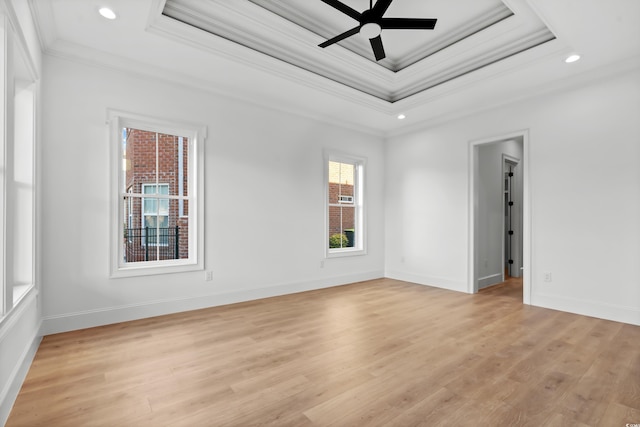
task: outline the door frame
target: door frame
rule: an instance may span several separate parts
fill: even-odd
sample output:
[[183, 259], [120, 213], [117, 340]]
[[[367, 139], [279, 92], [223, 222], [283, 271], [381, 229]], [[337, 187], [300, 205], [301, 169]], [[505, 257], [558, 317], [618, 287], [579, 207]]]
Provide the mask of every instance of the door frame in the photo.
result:
[[468, 293], [478, 293], [476, 272], [479, 271], [476, 258], [476, 225], [477, 217], [476, 212], [478, 204], [478, 190], [477, 186], [478, 176], [478, 151], [481, 145], [516, 139], [522, 140], [523, 148], [523, 155], [521, 160], [523, 185], [522, 198], [522, 215], [523, 249], [522, 256], [523, 278], [523, 304], [531, 305], [531, 274], [532, 236], [530, 176], [529, 130], [525, 129], [506, 134], [469, 141], [469, 163], [468, 168], [469, 186], [468, 203], [469, 207], [468, 224], [468, 257], [467, 261], [468, 269], [467, 289]]

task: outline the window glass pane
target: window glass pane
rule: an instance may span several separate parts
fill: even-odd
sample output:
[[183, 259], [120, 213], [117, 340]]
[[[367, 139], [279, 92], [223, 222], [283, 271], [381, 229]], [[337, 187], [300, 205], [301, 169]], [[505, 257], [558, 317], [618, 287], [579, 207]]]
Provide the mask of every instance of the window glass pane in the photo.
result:
[[146, 197], [148, 198], [144, 198], [144, 204], [143, 202], [144, 208], [144, 213], [147, 214], [156, 214], [158, 208], [157, 204], [157, 200], [156, 198], [152, 198]]
[[[123, 152], [124, 190], [131, 188], [135, 194], [142, 192], [141, 183], [153, 183], [157, 182], [156, 166], [156, 133], [132, 128], [124, 128], [122, 137], [123, 139]], [[149, 194], [155, 192], [155, 188], [152, 187]]]
[[342, 236], [341, 215], [342, 211], [341, 207], [337, 206], [329, 206], [329, 248], [332, 249], [345, 247], [344, 238], [345, 240], [346, 236]]
[[168, 195], [169, 193], [169, 184], [142, 184], [143, 194], [147, 194], [154, 195], [158, 194], [163, 195]]
[[156, 215], [145, 215], [144, 220], [144, 227], [145, 229], [143, 235], [146, 235], [147, 243], [150, 245], [167, 245], [169, 236], [168, 226], [169, 220], [168, 216]]
[[356, 178], [358, 171], [358, 163], [328, 161], [328, 229], [329, 249], [357, 248], [358, 231], [359, 225], [356, 220], [358, 217], [359, 202], [355, 199], [358, 193], [355, 187], [357, 186]]
[[159, 209], [158, 214], [161, 215], [165, 215], [163, 216], [169, 215], [169, 200], [167, 199], [160, 199], [159, 202]]
[[329, 206], [329, 230], [330, 248], [355, 247], [355, 207], [343, 206]]
[[[178, 215], [181, 204], [184, 211], [188, 213], [188, 200], [178, 200], [160, 199], [153, 197], [137, 198], [126, 195], [124, 204], [127, 221], [125, 225], [123, 242], [124, 246], [124, 262], [137, 262], [177, 259], [187, 259], [189, 255], [188, 217]], [[143, 185], [144, 194], [154, 193], [156, 185]], [[168, 185], [159, 185], [160, 193], [166, 193]], [[141, 205], [145, 208], [144, 212], [140, 211]]]
[[34, 283], [33, 271], [34, 261], [34, 189], [33, 170], [34, 148], [33, 120], [34, 116], [34, 94], [31, 86], [26, 87], [21, 84], [16, 84], [15, 89], [13, 151], [13, 171], [14, 179], [9, 183], [14, 189], [14, 197], [10, 206], [13, 210], [13, 236], [12, 240], [13, 276], [6, 282], [13, 283], [13, 304], [15, 305]]
[[[145, 197], [143, 200], [144, 214], [151, 214], [168, 215], [169, 207], [169, 199], [161, 199], [150, 197]], [[163, 195], [168, 194], [169, 188], [169, 184], [160, 184], [157, 186], [154, 184], [151, 185], [147, 184], [143, 184], [143, 194], [158, 194]]]
[[166, 188], [167, 192], [161, 192], [161, 194], [168, 194], [182, 196], [188, 196], [188, 190], [187, 186], [188, 180], [188, 138], [174, 135], [158, 134], [158, 182], [169, 183]]
[[[185, 214], [176, 216], [172, 214], [170, 224], [172, 226], [178, 226], [179, 237], [178, 240], [178, 258], [185, 259], [189, 257], [189, 228], [188, 207], [188, 200], [179, 201], [177, 200], [171, 200], [170, 212], [174, 212], [174, 209], [180, 210], [180, 202], [182, 202], [182, 208]], [[175, 217], [175, 223], [172, 221]]]
[[340, 192], [340, 184], [339, 186], [340, 178], [340, 163], [331, 161], [329, 161], [329, 204], [338, 203], [338, 196]]

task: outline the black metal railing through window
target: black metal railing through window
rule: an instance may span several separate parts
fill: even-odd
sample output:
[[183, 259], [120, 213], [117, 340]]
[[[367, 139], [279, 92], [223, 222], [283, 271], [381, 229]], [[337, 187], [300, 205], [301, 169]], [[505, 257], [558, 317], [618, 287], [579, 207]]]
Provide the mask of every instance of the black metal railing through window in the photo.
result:
[[125, 262], [136, 262], [175, 259], [179, 259], [179, 226], [164, 228], [154, 228], [150, 227], [140, 228], [124, 228], [124, 254]]

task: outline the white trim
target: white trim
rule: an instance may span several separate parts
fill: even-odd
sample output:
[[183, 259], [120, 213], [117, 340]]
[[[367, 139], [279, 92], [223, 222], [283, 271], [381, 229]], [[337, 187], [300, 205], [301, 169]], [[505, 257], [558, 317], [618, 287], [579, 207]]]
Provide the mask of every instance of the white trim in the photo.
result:
[[468, 188], [468, 203], [469, 207], [468, 220], [468, 263], [467, 293], [477, 293], [478, 285], [475, 276], [477, 269], [475, 259], [476, 199], [477, 149], [484, 144], [516, 139], [522, 139], [523, 148], [522, 171], [523, 184], [522, 209], [523, 221], [522, 225], [523, 239], [523, 256], [522, 260], [523, 274], [523, 304], [531, 304], [531, 287], [532, 227], [532, 210], [530, 182], [529, 130], [525, 129], [498, 136], [469, 141]]
[[[110, 128], [108, 139], [110, 154], [111, 208], [110, 235], [111, 246], [110, 253], [110, 277], [114, 278], [204, 270], [204, 148], [207, 131], [205, 126], [169, 120], [116, 110], [107, 109], [107, 124]], [[124, 220], [120, 203], [123, 194], [122, 177], [122, 139], [121, 130], [124, 126], [147, 131], [189, 137], [188, 171], [189, 169], [188, 182], [189, 194], [185, 197], [189, 202], [190, 217], [188, 234], [189, 258], [185, 259], [141, 262], [124, 264], [121, 239]], [[174, 198], [167, 195], [167, 199]]]
[[[4, 321], [28, 291], [14, 297], [14, 290], [24, 286], [31, 288], [35, 285], [36, 265], [36, 222], [38, 213], [36, 208], [37, 194], [36, 189], [37, 123], [38, 119], [36, 98], [38, 74], [14, 10], [10, 3], [2, 2], [0, 6], [0, 20], [2, 67], [0, 71], [0, 82], [3, 99], [3, 115], [0, 119], [1, 141], [0, 167], [3, 171], [0, 181], [0, 237], [1, 241], [0, 256], [0, 322]], [[16, 212], [19, 190], [26, 188], [31, 194], [25, 212]], [[15, 283], [15, 268], [19, 268], [21, 273], [28, 268], [29, 276], [24, 283]], [[25, 182], [18, 182], [15, 171], [19, 171], [22, 175], [25, 171], [23, 165], [30, 163], [29, 175]], [[24, 247], [19, 246], [29, 241], [24, 239], [29, 232], [31, 241]], [[26, 148], [30, 152], [23, 156], [21, 150]], [[31, 222], [22, 224], [28, 217]]]
[[0, 319], [10, 312], [9, 301], [11, 299], [6, 291], [6, 286], [5, 261], [7, 250], [7, 240], [6, 236], [7, 224], [6, 212], [8, 188], [6, 165], [8, 156], [7, 149], [8, 132], [7, 129], [8, 118], [7, 105], [10, 98], [7, 93], [8, 87], [7, 81], [10, 74], [10, 67], [8, 59], [10, 55], [9, 49], [10, 39], [8, 28], [10, 25], [7, 17], [0, 13], [0, 90], [3, 96], [0, 120], [0, 228]]
[[[19, 303], [16, 308], [7, 315], [0, 327], [0, 346], [4, 360], [15, 361], [11, 370], [4, 379], [5, 383], [0, 391], [0, 426], [5, 423], [35, 355], [41, 340], [41, 322], [39, 318], [38, 293], [36, 289], [32, 288]], [[19, 340], [19, 344], [26, 344], [20, 349], [14, 349], [6, 340]], [[36, 323], [25, 323], [27, 314], [32, 315], [31, 320]], [[28, 335], [26, 340], [20, 338]], [[28, 331], [21, 330], [28, 327]], [[31, 310], [31, 314], [27, 313]]]
[[29, 75], [25, 76], [33, 82], [34, 82], [40, 78], [34, 59], [31, 54], [26, 38], [14, 9], [10, 1], [2, 1], [0, 4], [0, 13], [3, 13], [6, 17], [9, 24], [21, 58], [23, 59], [25, 67]]
[[134, 320], [175, 313], [219, 306], [260, 299], [338, 286], [364, 281], [383, 278], [385, 273], [381, 270], [372, 270], [365, 272], [342, 275], [300, 282], [276, 283], [252, 289], [240, 289], [229, 292], [225, 292], [197, 295], [181, 298], [164, 299], [136, 304], [121, 305], [54, 316], [44, 316], [43, 321], [43, 331], [45, 335]]
[[504, 281], [504, 277], [503, 273], [498, 273], [496, 274], [490, 275], [478, 278], [478, 290], [494, 285], [500, 283]]
[[609, 304], [597, 301], [537, 293], [532, 296], [532, 300], [531, 304], [539, 307], [577, 314], [620, 322], [633, 325], [640, 326], [640, 311], [637, 307]]
[[39, 293], [35, 287], [31, 287], [20, 300], [16, 306], [14, 307], [15, 309], [8, 313], [1, 319], [0, 326], [0, 342], [2, 342], [11, 329], [14, 327], [18, 319], [23, 313], [26, 309], [26, 307], [34, 301], [32, 300], [36, 300]]
[[9, 379], [0, 393], [0, 425], [4, 425], [8, 419], [12, 408], [30, 368], [42, 339], [42, 335], [37, 331], [29, 340], [29, 344], [19, 357], [20, 363], [16, 365], [9, 376]]
[[392, 279], [404, 281], [427, 286], [435, 287], [448, 290], [467, 293], [467, 283], [463, 280], [456, 280], [458, 279], [448, 277], [432, 276], [402, 271], [391, 270], [386, 272], [386, 277]]

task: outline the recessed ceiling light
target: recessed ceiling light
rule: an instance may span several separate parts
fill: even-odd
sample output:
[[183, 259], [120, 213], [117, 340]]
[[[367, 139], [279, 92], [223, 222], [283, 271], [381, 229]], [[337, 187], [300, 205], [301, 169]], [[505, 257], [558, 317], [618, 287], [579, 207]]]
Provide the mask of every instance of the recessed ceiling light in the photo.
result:
[[406, 115], [401, 113], [401, 115], [400, 113], [397, 117], [397, 119], [402, 120], [406, 118]]
[[116, 15], [114, 11], [109, 8], [105, 7], [101, 8], [99, 10], [100, 15], [107, 19], [112, 20], [116, 19], [117, 16]]
[[567, 63], [572, 63], [577, 61], [581, 58], [580, 55], [576, 54], [573, 54], [569, 56], [565, 59], [566, 64]]

